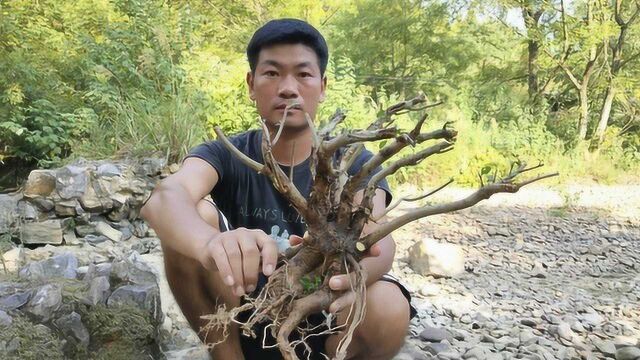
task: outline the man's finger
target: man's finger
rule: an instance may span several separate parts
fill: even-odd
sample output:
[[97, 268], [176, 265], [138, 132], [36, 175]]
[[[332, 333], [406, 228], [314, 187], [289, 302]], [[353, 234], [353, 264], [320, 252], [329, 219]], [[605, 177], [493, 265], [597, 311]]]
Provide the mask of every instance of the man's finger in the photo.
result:
[[233, 291], [236, 296], [242, 296], [244, 292], [243, 274], [242, 263], [241, 251], [236, 239], [230, 238], [223, 238], [222, 241], [233, 275], [234, 281], [234, 287]]
[[295, 235], [291, 235], [289, 238], [289, 242], [291, 246], [295, 246], [301, 243], [302, 243], [303, 239], [302, 237]]
[[261, 252], [262, 258], [263, 267], [263, 271], [264, 275], [269, 276], [272, 274], [275, 269], [277, 263], [278, 255], [278, 248], [276, 243], [270, 236], [260, 230], [256, 235], [256, 242]]
[[260, 258], [260, 254], [255, 239], [251, 237], [243, 237], [239, 242], [242, 253], [242, 262], [245, 288], [248, 294], [255, 289], [257, 283]]
[[337, 299], [330, 305], [329, 310], [330, 312], [335, 314], [336, 313], [352, 305], [355, 299], [355, 292], [351, 291], [349, 291], [342, 296]]
[[233, 273], [230, 266], [226, 252], [220, 240], [215, 239], [210, 242], [208, 249], [208, 252], [213, 259], [221, 277], [223, 281], [226, 285], [230, 286], [234, 285], [235, 279], [234, 281]]
[[351, 290], [351, 286], [355, 283], [355, 274], [348, 275], [344, 274], [342, 275], [336, 275], [332, 277], [329, 282], [329, 286], [332, 290], [336, 291], [340, 291]]

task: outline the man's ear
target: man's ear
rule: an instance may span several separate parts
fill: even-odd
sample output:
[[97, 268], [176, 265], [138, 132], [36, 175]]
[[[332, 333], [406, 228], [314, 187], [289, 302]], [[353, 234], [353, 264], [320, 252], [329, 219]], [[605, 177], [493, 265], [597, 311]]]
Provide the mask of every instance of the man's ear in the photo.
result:
[[249, 96], [252, 101], [255, 101], [255, 93], [253, 89], [253, 85], [254, 81], [253, 75], [251, 71], [248, 71], [246, 75], [246, 82], [248, 86], [249, 92]]
[[322, 103], [325, 99], [326, 95], [325, 90], [326, 92], [327, 80], [327, 76], [325, 75], [322, 80], [320, 97], [319, 98], [319, 102]]

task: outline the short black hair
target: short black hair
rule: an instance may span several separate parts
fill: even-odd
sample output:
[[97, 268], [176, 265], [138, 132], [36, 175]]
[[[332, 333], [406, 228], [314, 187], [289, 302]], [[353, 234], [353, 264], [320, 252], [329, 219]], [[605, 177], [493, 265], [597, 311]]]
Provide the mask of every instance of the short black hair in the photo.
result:
[[284, 18], [269, 21], [257, 30], [253, 35], [247, 47], [247, 55], [252, 74], [255, 72], [260, 51], [264, 48], [280, 44], [302, 44], [308, 46], [316, 53], [321, 73], [324, 76], [328, 61], [328, 49], [326, 41], [319, 31], [311, 25], [304, 21], [298, 19]]

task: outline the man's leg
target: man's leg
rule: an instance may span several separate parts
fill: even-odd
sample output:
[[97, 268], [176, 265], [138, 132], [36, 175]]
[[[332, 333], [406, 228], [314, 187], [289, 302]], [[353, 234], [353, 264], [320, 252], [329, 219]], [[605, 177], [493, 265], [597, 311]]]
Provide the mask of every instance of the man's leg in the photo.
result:
[[[408, 330], [410, 310], [408, 301], [396, 284], [386, 281], [378, 281], [367, 287], [365, 317], [356, 329], [347, 351], [347, 359], [360, 359], [383, 360], [391, 359], [401, 348]], [[345, 335], [341, 332], [327, 338], [325, 345], [327, 354], [333, 359], [339, 342]], [[344, 324], [347, 320], [348, 308], [338, 313], [337, 324]]]
[[[224, 304], [228, 309], [240, 305], [240, 298], [234, 295], [229, 287], [223, 283], [217, 272], [210, 272], [205, 270], [200, 263], [177, 252], [163, 246], [165, 268], [168, 282], [177, 303], [185, 316], [202, 341], [207, 344], [216, 343], [222, 339], [222, 331], [199, 332], [201, 328], [207, 322], [203, 320], [199, 316], [215, 313], [218, 305]], [[232, 324], [228, 335], [225, 341], [215, 346], [210, 352], [213, 359], [244, 359], [240, 344], [239, 332], [237, 324]], [[217, 209], [209, 201], [201, 200], [197, 206], [198, 213], [206, 222], [219, 229], [219, 221]]]

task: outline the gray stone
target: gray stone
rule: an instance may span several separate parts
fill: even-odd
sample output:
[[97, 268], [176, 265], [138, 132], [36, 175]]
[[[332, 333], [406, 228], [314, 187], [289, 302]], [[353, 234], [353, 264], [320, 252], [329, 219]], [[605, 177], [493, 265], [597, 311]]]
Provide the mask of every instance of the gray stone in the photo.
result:
[[102, 222], [98, 222], [96, 225], [96, 230], [98, 233], [103, 235], [112, 240], [117, 242], [122, 240], [123, 235], [120, 231], [115, 229], [106, 223]]
[[110, 241], [111, 240], [107, 237], [103, 235], [98, 235], [88, 234], [83, 238], [86, 243], [96, 246], [95, 245], [102, 243], [106, 241]]
[[[206, 348], [198, 346], [185, 349], [168, 351], [163, 353], [167, 360], [209, 360], [210, 356]], [[413, 360], [413, 358], [409, 357], [409, 360]]]
[[560, 337], [566, 340], [570, 340], [572, 339], [574, 334], [572, 330], [571, 329], [569, 324], [562, 322], [564, 323], [559, 324], [558, 327], [557, 332]]
[[3, 326], [9, 326], [11, 325], [13, 321], [12, 317], [8, 315], [5, 311], [1, 310], [0, 311], [0, 327]]
[[53, 244], [58, 245], [63, 243], [63, 228], [60, 220], [54, 219], [52, 220], [48, 220], [41, 222], [26, 223], [22, 225], [22, 229], [21, 240], [23, 244]]
[[56, 189], [61, 198], [65, 200], [75, 198], [80, 198], [85, 193], [89, 180], [87, 168], [72, 165], [68, 165], [56, 171]]
[[93, 280], [94, 278], [104, 276], [109, 277], [111, 273], [112, 263], [105, 263], [95, 264], [91, 263], [88, 267], [85, 275], [83, 280], [89, 282]]
[[77, 237], [75, 232], [73, 231], [65, 231], [63, 235], [64, 243], [66, 245], [81, 245], [82, 243]]
[[618, 349], [615, 354], [615, 359], [618, 360], [636, 360], [640, 359], [640, 348], [636, 347], [624, 347], [619, 349]]
[[470, 349], [467, 352], [466, 351], [462, 357], [464, 359], [471, 359], [482, 360], [486, 359], [487, 355], [489, 351], [486, 347], [477, 346]]
[[590, 326], [594, 327], [599, 325], [605, 321], [605, 318], [600, 315], [601, 314], [595, 313], [587, 313], [580, 316], [579, 317], [580, 320], [584, 323]]
[[444, 343], [429, 343], [422, 349], [433, 355], [436, 355], [443, 352], [449, 351], [451, 348], [448, 344]]
[[55, 312], [62, 306], [62, 289], [60, 285], [56, 284], [47, 284], [37, 289], [37, 290], [29, 302], [24, 306], [24, 311], [36, 317], [39, 321], [44, 322], [48, 321], [53, 317]]
[[20, 195], [4, 194], [0, 194], [0, 234], [6, 233], [10, 231], [12, 227], [15, 223], [18, 218], [18, 202], [20, 198]]
[[92, 279], [87, 293], [82, 301], [84, 303], [88, 305], [105, 305], [110, 294], [110, 285], [108, 277], [104, 276], [100, 276]]
[[616, 352], [616, 347], [614, 343], [611, 341], [607, 341], [597, 340], [593, 342], [598, 351], [599, 351], [605, 355], [610, 357], [614, 357]]
[[55, 324], [68, 339], [71, 338], [78, 342], [82, 347], [86, 348], [89, 344], [90, 337], [88, 331], [84, 325], [81, 320], [81, 316], [77, 312], [72, 312], [69, 314], [65, 315], [54, 321]]
[[158, 324], [162, 323], [162, 315], [158, 286], [154, 284], [149, 284], [145, 285], [125, 285], [120, 287], [113, 291], [106, 304], [110, 307], [127, 304], [139, 307], [150, 312]]
[[423, 239], [409, 249], [409, 265], [415, 272], [424, 276], [445, 277], [454, 277], [464, 273], [464, 255], [462, 249], [459, 245], [452, 244], [440, 243], [432, 239]]
[[130, 256], [126, 259], [113, 262], [112, 267], [112, 276], [114, 276], [121, 281], [137, 284], [157, 284], [156, 276], [151, 267], [146, 263], [145, 263], [137, 252], [133, 251]]
[[91, 234], [97, 234], [95, 224], [83, 224], [81, 225], [76, 225], [74, 230], [77, 235], [81, 237], [84, 237]]
[[58, 278], [75, 279], [77, 275], [78, 261], [75, 255], [71, 253], [62, 253], [64, 254], [57, 255], [45, 260], [30, 263], [21, 269], [19, 273], [20, 277], [31, 279], [45, 279]]
[[102, 213], [109, 210], [113, 208], [113, 201], [110, 199], [108, 191], [100, 186], [100, 182], [94, 181], [87, 186], [86, 190], [79, 199], [79, 202], [83, 209], [89, 212], [94, 213]]
[[427, 327], [423, 330], [422, 330], [419, 336], [422, 340], [430, 342], [440, 342], [451, 337], [451, 335], [444, 329], [431, 327]]
[[103, 177], [111, 177], [120, 176], [122, 175], [122, 171], [117, 165], [110, 163], [106, 163], [98, 166], [96, 172], [97, 175]]

